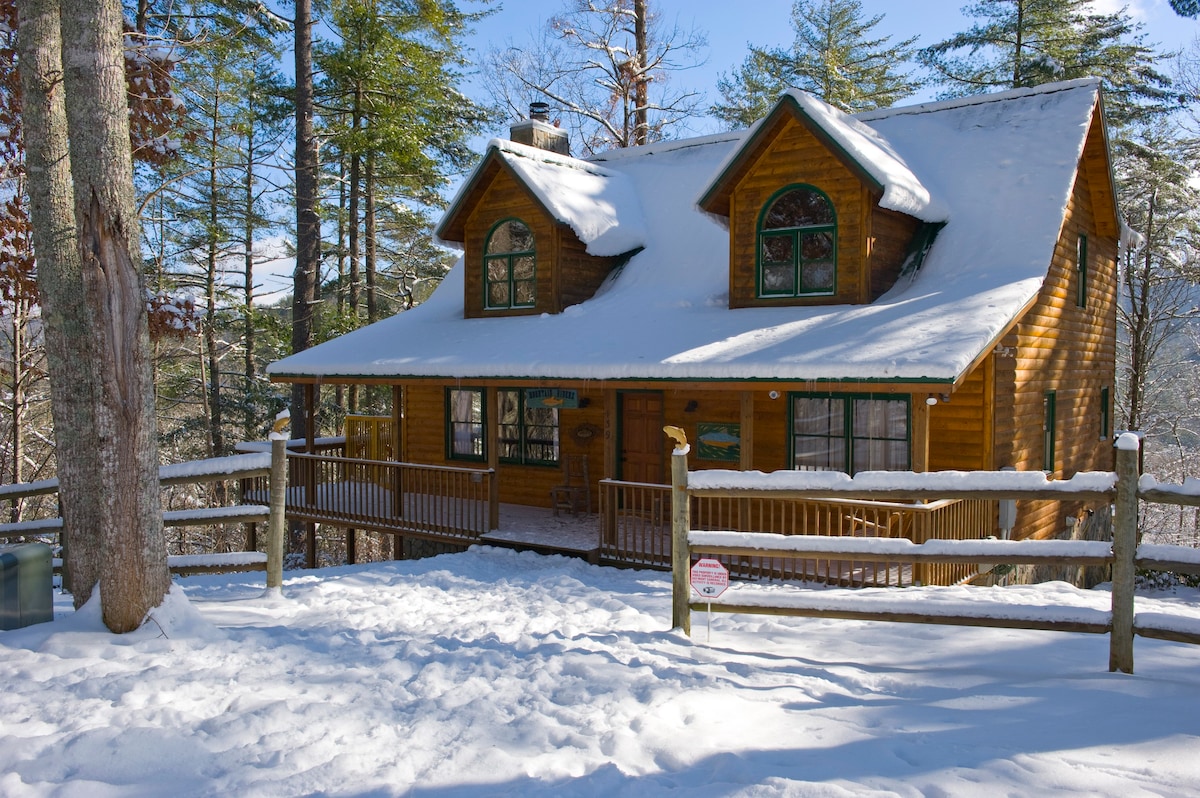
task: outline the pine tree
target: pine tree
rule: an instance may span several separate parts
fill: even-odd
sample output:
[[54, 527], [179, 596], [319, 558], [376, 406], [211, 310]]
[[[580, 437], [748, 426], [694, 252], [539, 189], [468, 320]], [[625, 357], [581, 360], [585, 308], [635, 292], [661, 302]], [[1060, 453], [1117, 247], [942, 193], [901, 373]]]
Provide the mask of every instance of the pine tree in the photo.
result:
[[[363, 307], [367, 322], [375, 321], [380, 314], [379, 206], [401, 205], [422, 219], [425, 237], [431, 227], [428, 210], [443, 205], [440, 189], [451, 174], [463, 172], [475, 157], [467, 143], [484, 118], [485, 111], [457, 90], [465, 67], [460, 40], [477, 15], [461, 12], [452, 0], [335, 0], [330, 7], [329, 21], [337, 36], [316, 46], [316, 63], [323, 77], [316, 89], [322, 136], [328, 141], [329, 165], [339, 169], [333, 180], [339, 188], [338, 319], [328, 318], [332, 309], [324, 309], [322, 323], [344, 332], [361, 325]], [[349, 412], [357, 412], [357, 390], [350, 388]]]
[[865, 20], [860, 0], [796, 0], [790, 19], [796, 36], [790, 49], [751, 46], [746, 61], [732, 73], [721, 76], [717, 84], [725, 101], [711, 107], [711, 113], [732, 127], [747, 126], [764, 115], [781, 93], [790, 89], [806, 91], [847, 112], [854, 112], [890, 106], [920, 89], [921, 81], [902, 71], [902, 65], [913, 57], [915, 37], [893, 44], [888, 36], [872, 37], [872, 30], [884, 19], [882, 14]]
[[981, 0], [965, 8], [963, 13], [978, 20], [969, 30], [919, 51], [920, 61], [933, 72], [935, 81], [947, 87], [944, 96], [950, 97], [1038, 85], [1047, 82], [1084, 77], [1099, 77], [1104, 83], [1109, 121], [1118, 126], [1145, 119], [1166, 108], [1172, 100], [1169, 77], [1155, 69], [1156, 53], [1147, 42], [1140, 23], [1133, 23], [1125, 9], [1109, 14], [1094, 12], [1091, 0]]
[[1168, 427], [1175, 410], [1170, 404], [1181, 379], [1192, 370], [1191, 364], [1174, 360], [1186, 327], [1200, 317], [1196, 307], [1194, 287], [1200, 280], [1200, 216], [1197, 193], [1190, 180], [1200, 165], [1200, 142], [1182, 137], [1165, 122], [1141, 128], [1117, 144], [1117, 174], [1121, 206], [1126, 222], [1143, 236], [1137, 246], [1126, 250], [1120, 266], [1122, 300], [1118, 312], [1123, 350], [1120, 398], [1123, 427], [1153, 434]]

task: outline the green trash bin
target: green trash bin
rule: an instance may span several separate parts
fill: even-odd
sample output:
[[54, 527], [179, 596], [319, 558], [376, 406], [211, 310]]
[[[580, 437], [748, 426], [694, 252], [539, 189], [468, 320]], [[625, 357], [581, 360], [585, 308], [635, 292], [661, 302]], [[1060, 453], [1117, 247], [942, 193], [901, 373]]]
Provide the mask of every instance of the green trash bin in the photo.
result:
[[53, 620], [52, 571], [51, 548], [43, 543], [28, 543], [18, 545], [0, 547], [0, 629], [9, 630]]

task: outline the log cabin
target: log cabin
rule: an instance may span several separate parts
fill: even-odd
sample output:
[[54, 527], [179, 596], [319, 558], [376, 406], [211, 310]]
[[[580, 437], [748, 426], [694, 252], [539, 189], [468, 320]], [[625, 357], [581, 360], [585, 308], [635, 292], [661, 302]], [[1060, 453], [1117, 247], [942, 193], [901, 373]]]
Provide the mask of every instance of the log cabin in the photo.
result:
[[[549, 508], [565, 498], [559, 489], [586, 472], [582, 496], [588, 509], [632, 501], [600, 495], [612, 484], [662, 486], [669, 481], [664, 423], [682, 427], [693, 444], [688, 468], [882, 470], [1040, 470], [1055, 478], [1111, 468], [1119, 223], [1100, 86], [1096, 80], [1077, 80], [1000, 93], [848, 115], [803, 92], [787, 93], [749, 130], [658, 143], [584, 158], [571, 157], [564, 132], [536, 117], [513, 124], [512, 140], [493, 140], [436, 228], [437, 237], [463, 255], [426, 303], [272, 364], [274, 381], [319, 385], [378, 384], [393, 386], [388, 457], [401, 463], [486, 469], [500, 502]], [[1083, 508], [1052, 502], [1022, 502], [1011, 534], [1016, 537], [1054, 537]], [[996, 532], [994, 511], [974, 535]]]

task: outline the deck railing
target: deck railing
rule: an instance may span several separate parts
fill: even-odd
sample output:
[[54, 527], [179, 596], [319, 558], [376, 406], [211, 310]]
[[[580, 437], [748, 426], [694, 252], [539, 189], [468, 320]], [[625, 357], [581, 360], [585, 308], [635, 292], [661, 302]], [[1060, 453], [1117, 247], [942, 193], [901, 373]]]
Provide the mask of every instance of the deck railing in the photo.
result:
[[289, 473], [286, 513], [289, 519], [332, 524], [344, 527], [409, 535], [439, 540], [474, 541], [495, 526], [497, 515], [493, 472], [489, 469], [473, 469], [366, 460], [292, 453], [288, 455]]
[[[978, 499], [951, 500], [917, 503], [830, 499], [738, 498], [694, 495], [691, 500], [692, 529], [803, 535], [904, 538], [920, 544], [929, 539], [982, 539], [994, 534], [996, 502]], [[602, 479], [600, 560], [605, 563], [638, 565], [666, 569], [671, 568], [670, 486]], [[736, 577], [810, 580], [857, 586], [898, 586], [912, 584], [951, 584], [974, 572], [968, 564], [921, 564], [914, 566], [899, 562], [870, 562], [742, 556], [726, 558], [725, 564]]]

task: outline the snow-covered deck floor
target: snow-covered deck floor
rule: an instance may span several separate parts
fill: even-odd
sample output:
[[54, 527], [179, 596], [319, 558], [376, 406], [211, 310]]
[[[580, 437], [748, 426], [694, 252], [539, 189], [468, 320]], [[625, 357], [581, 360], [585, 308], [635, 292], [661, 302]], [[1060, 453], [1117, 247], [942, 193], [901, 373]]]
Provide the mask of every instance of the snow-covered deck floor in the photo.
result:
[[499, 528], [482, 536], [482, 542], [527, 546], [541, 550], [553, 550], [565, 553], [585, 555], [599, 548], [599, 516], [595, 514], [572, 515], [564, 512], [555, 515], [551, 509], [501, 503], [499, 515]]

